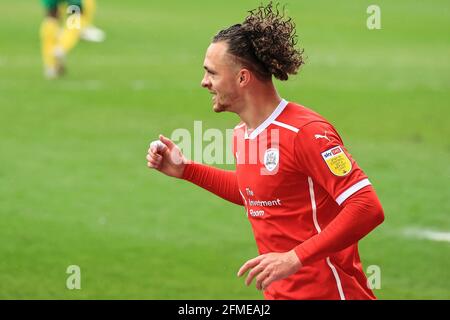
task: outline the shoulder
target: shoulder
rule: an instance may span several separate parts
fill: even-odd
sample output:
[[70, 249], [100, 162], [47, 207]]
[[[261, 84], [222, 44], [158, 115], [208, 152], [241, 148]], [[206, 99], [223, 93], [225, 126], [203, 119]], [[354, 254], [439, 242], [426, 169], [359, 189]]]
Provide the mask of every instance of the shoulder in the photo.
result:
[[331, 124], [322, 116], [316, 112], [302, 105], [291, 102], [289, 102], [282, 114], [280, 114], [274, 122], [274, 124], [290, 129], [295, 132], [298, 133], [306, 129], [310, 130], [309, 129], [317, 127], [318, 128], [331, 126]]
[[292, 102], [287, 105], [285, 111], [277, 119], [276, 125], [290, 127], [295, 133], [294, 144], [294, 148], [301, 152], [309, 152], [313, 150], [322, 150], [322, 151], [337, 145], [343, 145], [343, 142], [339, 134], [332, 124], [320, 114], [304, 106]]

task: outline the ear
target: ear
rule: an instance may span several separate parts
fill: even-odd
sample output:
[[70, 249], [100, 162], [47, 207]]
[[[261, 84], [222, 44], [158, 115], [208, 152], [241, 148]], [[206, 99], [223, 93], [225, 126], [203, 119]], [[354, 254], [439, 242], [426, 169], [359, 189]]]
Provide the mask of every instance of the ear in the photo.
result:
[[252, 79], [252, 75], [250, 71], [249, 70], [244, 68], [245, 69], [241, 69], [238, 74], [238, 81], [239, 85], [241, 88], [246, 86], [249, 84]]

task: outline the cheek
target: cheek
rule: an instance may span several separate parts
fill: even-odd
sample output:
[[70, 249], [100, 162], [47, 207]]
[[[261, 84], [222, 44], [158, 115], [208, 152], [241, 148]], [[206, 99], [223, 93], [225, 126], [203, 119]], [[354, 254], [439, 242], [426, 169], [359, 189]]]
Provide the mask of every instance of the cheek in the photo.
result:
[[221, 82], [219, 78], [218, 80], [216, 77], [211, 77], [210, 80], [213, 87], [219, 87], [221, 86]]
[[214, 82], [213, 83], [214, 88], [220, 93], [222, 94], [226, 94], [233, 90], [233, 87], [231, 83], [230, 82], [223, 79], [222, 79]]

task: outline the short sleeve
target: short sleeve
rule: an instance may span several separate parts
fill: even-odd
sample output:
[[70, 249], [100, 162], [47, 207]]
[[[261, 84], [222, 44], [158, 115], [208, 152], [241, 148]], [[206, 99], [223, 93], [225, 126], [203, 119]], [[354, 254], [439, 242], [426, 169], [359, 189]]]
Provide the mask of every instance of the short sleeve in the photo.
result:
[[371, 184], [368, 178], [358, 165], [344, 146], [341, 138], [332, 125], [326, 122], [316, 121], [306, 125], [299, 130], [295, 139], [295, 157], [300, 171], [306, 174], [328, 192], [333, 198], [340, 205], [353, 194], [363, 188]]

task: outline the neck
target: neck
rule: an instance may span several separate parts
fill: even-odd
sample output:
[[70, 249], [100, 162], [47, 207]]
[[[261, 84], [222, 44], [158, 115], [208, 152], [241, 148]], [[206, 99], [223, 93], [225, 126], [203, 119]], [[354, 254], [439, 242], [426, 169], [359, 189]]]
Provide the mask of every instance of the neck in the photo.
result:
[[248, 130], [253, 130], [265, 121], [273, 112], [282, 100], [278, 94], [272, 82], [266, 83], [261, 83], [256, 86], [248, 93], [244, 99], [244, 103], [245, 107], [238, 114], [240, 118], [246, 125]]

